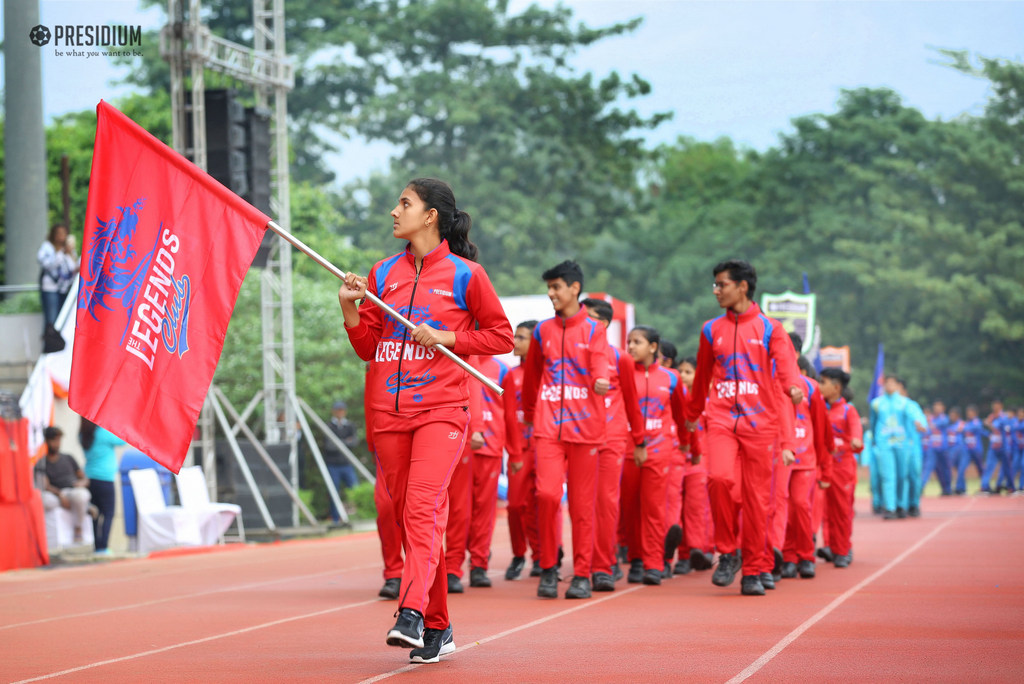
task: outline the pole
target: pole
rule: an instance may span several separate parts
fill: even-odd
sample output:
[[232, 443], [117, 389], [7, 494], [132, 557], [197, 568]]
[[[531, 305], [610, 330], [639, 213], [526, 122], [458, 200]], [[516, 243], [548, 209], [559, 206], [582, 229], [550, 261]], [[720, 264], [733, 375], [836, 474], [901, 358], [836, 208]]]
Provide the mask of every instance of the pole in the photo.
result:
[[[270, 221], [266, 226], [340, 279], [344, 280], [347, 274], [336, 267], [316, 252], [273, 221]], [[442, 345], [434, 345], [438, 350], [490, 389], [500, 397], [503, 393], [503, 389], [476, 369], [471, 366], [452, 351]], [[371, 301], [408, 329], [413, 330], [416, 326], [410, 321], [393, 308], [371, 292], [367, 291], [365, 296]]]

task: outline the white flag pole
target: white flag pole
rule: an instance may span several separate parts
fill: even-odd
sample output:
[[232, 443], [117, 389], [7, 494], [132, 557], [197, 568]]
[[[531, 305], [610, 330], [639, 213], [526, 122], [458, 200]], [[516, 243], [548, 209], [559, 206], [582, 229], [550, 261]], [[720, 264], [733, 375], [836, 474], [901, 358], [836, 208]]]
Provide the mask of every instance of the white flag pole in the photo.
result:
[[[320, 265], [342, 280], [346, 277], [346, 273], [339, 269], [301, 241], [273, 221], [269, 221], [267, 226], [283, 239], [311, 258]], [[503, 389], [479, 371], [471, 366], [452, 351], [443, 345], [434, 345], [438, 350], [494, 392], [500, 397], [503, 393]], [[415, 329], [415, 325], [393, 308], [368, 290], [365, 297], [379, 307], [409, 330]]]

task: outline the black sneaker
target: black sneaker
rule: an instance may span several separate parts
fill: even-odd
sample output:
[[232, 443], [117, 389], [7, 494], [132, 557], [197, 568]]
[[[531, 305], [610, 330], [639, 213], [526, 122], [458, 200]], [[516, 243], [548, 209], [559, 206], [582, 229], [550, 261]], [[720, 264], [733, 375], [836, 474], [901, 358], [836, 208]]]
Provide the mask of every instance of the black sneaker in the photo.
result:
[[899, 519], [904, 519], [908, 516], [906, 510], [899, 506], [896, 510], [896, 517]]
[[759, 578], [764, 589], [767, 590], [774, 590], [776, 587], [774, 578], [771, 572], [764, 572], [759, 575]]
[[765, 588], [762, 583], [759, 575], [751, 575], [749, 576], [743, 576], [741, 580], [741, 594], [746, 595], [765, 596]]
[[826, 546], [819, 548], [816, 552], [816, 556], [828, 562], [834, 562], [835, 556], [830, 547]]
[[607, 573], [598, 572], [594, 574], [592, 579], [593, 591], [598, 592], [610, 592], [615, 590], [615, 581], [612, 576]]
[[547, 598], [557, 598], [557, 591], [558, 577], [556, 568], [544, 569], [541, 574], [537, 592], [538, 597]]
[[797, 578], [797, 564], [792, 562], [783, 562], [780, 571], [780, 577], [788, 579]]
[[540, 577], [542, 573], [542, 569], [539, 561], [534, 559], [530, 575], [530, 577]]
[[719, 556], [718, 565], [712, 577], [712, 583], [717, 586], [724, 587], [729, 586], [734, 581], [736, 572], [740, 568], [736, 554], [722, 554]]
[[648, 569], [643, 572], [642, 579], [642, 583], [645, 585], [653, 585], [657, 586], [662, 584], [662, 572], [655, 569]]
[[425, 629], [423, 637], [424, 647], [413, 649], [410, 653], [410, 661], [414, 663], [435, 663], [439, 661], [439, 657], [454, 652], [456, 648], [454, 643], [452, 626], [450, 624], [444, 630], [429, 628]]
[[879, 505], [874, 505], [873, 504], [872, 509], [873, 514], [878, 515], [882, 514], [883, 512], [883, 508]]
[[493, 584], [487, 574], [487, 570], [480, 567], [472, 567], [470, 574], [470, 587], [490, 588]]
[[683, 537], [682, 527], [678, 524], [673, 524], [668, 529], [664, 541], [664, 554], [663, 558], [670, 563], [674, 557], [676, 552], [682, 541]]
[[586, 577], [574, 576], [571, 581], [570, 585], [565, 594], [565, 599], [578, 599], [591, 598], [591, 586], [589, 578]]
[[423, 634], [423, 617], [419, 612], [408, 608], [403, 608], [398, 611], [396, 622], [393, 628], [387, 633], [386, 645], [407, 648], [420, 648], [424, 647]]
[[693, 569], [690, 559], [685, 558], [678, 561], [673, 568], [673, 573], [677, 575], [685, 575], [691, 573]]
[[639, 559], [633, 559], [630, 564], [630, 569], [627, 576], [628, 583], [638, 584], [642, 581], [644, 572], [643, 561]]
[[711, 569], [714, 565], [713, 558], [710, 554], [706, 553], [699, 549], [694, 548], [690, 550], [689, 558], [689, 562], [694, 571], [703, 571]]
[[564, 550], [562, 546], [558, 546], [558, 550], [556, 568], [560, 570], [562, 566], [562, 564], [564, 557]]
[[672, 565], [671, 560], [666, 560], [664, 566], [663, 570], [661, 571], [661, 575], [662, 579], [670, 579], [673, 575]]
[[449, 594], [459, 594], [464, 593], [464, 588], [459, 577], [454, 574], [450, 573], [447, 575], [448, 591]]
[[377, 596], [388, 599], [398, 599], [400, 592], [401, 578], [389, 578], [391, 579], [386, 579], [384, 584], [380, 590]]
[[505, 579], [511, 581], [519, 578], [525, 566], [525, 557], [521, 556], [514, 556], [511, 562], [505, 573]]
[[617, 548], [617, 560], [620, 565], [624, 565], [629, 562], [628, 555], [628, 551], [627, 547], [623, 545], [619, 545]]
[[835, 556], [834, 563], [835, 568], [848, 568], [852, 560], [851, 556], [848, 554], [844, 554]]
[[800, 560], [797, 566], [797, 572], [801, 578], [814, 578], [816, 573], [815, 563], [810, 560]]
[[617, 581], [623, 578], [623, 573], [621, 569], [620, 565], [617, 561], [612, 567], [612, 577], [613, 581]]
[[908, 516], [916, 518], [921, 516], [921, 512], [919, 506], [911, 506], [908, 510]]
[[882, 510], [882, 516], [883, 520], [890, 520], [897, 519], [898, 516], [897, 513], [888, 509]]
[[782, 552], [778, 549], [773, 547], [774, 564], [771, 573], [773, 580], [777, 581], [781, 579], [781, 568], [784, 561]]

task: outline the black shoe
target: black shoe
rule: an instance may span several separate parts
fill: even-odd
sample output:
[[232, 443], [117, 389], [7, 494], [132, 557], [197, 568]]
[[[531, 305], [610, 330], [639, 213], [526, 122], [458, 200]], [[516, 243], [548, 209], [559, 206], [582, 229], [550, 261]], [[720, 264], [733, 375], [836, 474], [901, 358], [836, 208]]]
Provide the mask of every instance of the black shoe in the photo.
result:
[[724, 587], [729, 586], [734, 581], [736, 573], [740, 566], [736, 553], [731, 554], [722, 554], [719, 556], [718, 565], [712, 577], [712, 583], [717, 586]]
[[661, 571], [653, 569], [643, 571], [642, 582], [645, 585], [660, 585], [662, 581], [662, 575]]
[[835, 556], [834, 563], [835, 568], [848, 568], [852, 560], [851, 556], [847, 554]]
[[617, 548], [617, 559], [619, 564], [624, 565], [629, 562], [628, 555], [628, 551], [627, 547], [623, 545], [619, 545]]
[[896, 509], [896, 517], [900, 519], [904, 519], [908, 516], [906, 510], [901, 507], [900, 507]]
[[921, 512], [918, 506], [910, 506], [907, 512], [909, 517], [913, 517], [916, 518], [921, 516]]
[[408, 608], [401, 608], [397, 615], [397, 620], [393, 628], [387, 633], [386, 645], [407, 648], [420, 648], [424, 647], [423, 634], [423, 617], [419, 612]]
[[702, 571], [711, 569], [714, 565], [712, 556], [699, 549], [691, 549], [689, 556], [689, 562], [692, 568], [697, 571]]
[[644, 569], [643, 566], [643, 561], [639, 559], [633, 559], [630, 564], [630, 569], [627, 576], [628, 583], [636, 584], [642, 582]]
[[762, 583], [759, 575], [752, 575], [748, 576], [743, 576], [741, 580], [741, 595], [765, 596], [765, 588]]
[[683, 535], [682, 528], [678, 523], [670, 526], [666, 534], [664, 542], [664, 557], [670, 564], [676, 552], [682, 541]]
[[873, 505], [872, 510], [873, 514], [878, 515], [883, 513], [883, 508], [879, 505]]
[[788, 579], [797, 578], [797, 564], [790, 562], [783, 562], [780, 571], [780, 577]]
[[542, 569], [540, 565], [539, 561], [535, 560], [533, 562], [532, 568], [530, 572], [530, 577], [540, 577], [542, 574]]
[[670, 579], [673, 575], [672, 564], [670, 560], [667, 560], [664, 565], [661, 575], [662, 579]]
[[689, 559], [684, 558], [676, 563], [673, 569], [673, 573], [676, 575], [685, 575], [691, 573], [693, 569], [691, 562]]
[[558, 548], [557, 561], [556, 565], [557, 569], [561, 569], [564, 556], [564, 550], [560, 545]]
[[570, 585], [565, 594], [565, 599], [578, 599], [591, 598], [591, 587], [589, 578], [585, 577], [574, 576], [571, 581]]
[[490, 588], [493, 584], [487, 574], [487, 570], [480, 567], [472, 567], [470, 574], [470, 587]]
[[615, 581], [612, 576], [606, 573], [599, 572], [594, 574], [592, 579], [593, 591], [598, 592], [610, 592], [615, 590]]
[[781, 579], [781, 568], [784, 561], [782, 552], [778, 549], [773, 547], [773, 558], [774, 562], [771, 574], [774, 582]]
[[398, 599], [400, 592], [401, 578], [389, 578], [391, 579], [386, 579], [384, 584], [380, 590], [377, 596], [388, 599]]
[[450, 573], [447, 575], [448, 591], [449, 594], [459, 594], [464, 593], [464, 588], [459, 577], [454, 574]]
[[525, 566], [525, 557], [521, 556], [514, 556], [505, 574], [505, 579], [511, 581], [519, 578]]
[[816, 550], [816, 556], [828, 562], [833, 562], [835, 558], [835, 555], [829, 547], [825, 546], [820, 548]]
[[416, 663], [437, 663], [440, 656], [452, 653], [456, 649], [453, 638], [453, 631], [451, 625], [443, 630], [430, 628], [425, 629], [423, 637], [424, 647], [413, 649], [410, 653], [410, 661]]
[[774, 590], [776, 587], [774, 578], [771, 572], [764, 572], [759, 575], [759, 578], [764, 589], [767, 590]]
[[810, 560], [800, 560], [797, 566], [797, 572], [801, 578], [814, 578], [816, 573], [815, 563]]
[[892, 520], [898, 517], [897, 513], [889, 509], [885, 509], [882, 513], [883, 520]]
[[540, 579], [537, 592], [538, 597], [547, 598], [557, 598], [557, 592], [558, 576], [556, 568], [552, 568], [543, 570]]
[[611, 576], [613, 581], [617, 581], [623, 579], [623, 573], [621, 569], [620, 565], [617, 561], [612, 567], [612, 574]]

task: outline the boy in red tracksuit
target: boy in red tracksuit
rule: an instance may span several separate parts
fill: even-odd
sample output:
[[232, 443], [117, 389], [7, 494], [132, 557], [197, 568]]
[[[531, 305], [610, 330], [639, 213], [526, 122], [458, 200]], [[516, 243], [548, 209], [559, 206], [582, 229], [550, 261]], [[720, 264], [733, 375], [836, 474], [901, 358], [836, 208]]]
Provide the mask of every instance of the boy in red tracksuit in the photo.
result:
[[810, 377], [805, 377], [806, 390], [804, 398], [796, 407], [794, 463], [787, 468], [782, 482], [776, 482], [776, 490], [785, 489], [788, 493], [788, 508], [779, 505], [775, 512], [786, 515], [782, 525], [784, 529], [783, 560], [781, 574], [783, 578], [803, 577], [812, 579], [815, 575], [815, 553], [812, 524], [812, 512], [817, 488], [827, 489], [831, 480], [832, 455], [834, 444], [826, 407], [818, 383]]
[[[466, 212], [457, 209], [452, 188], [438, 179], [420, 178], [409, 182], [391, 213], [394, 237], [408, 242], [404, 251], [378, 262], [365, 278], [348, 272], [338, 294], [347, 334], [356, 354], [373, 365], [367, 392], [372, 411], [374, 443], [396, 516], [401, 523], [405, 558], [397, 619], [386, 638], [388, 645], [411, 648], [410, 661], [417, 663], [437, 662], [440, 656], [456, 650], [447, 605], [447, 581], [441, 545], [448, 519], [447, 490], [451, 474], [467, 439], [471, 375], [434, 348], [441, 345], [464, 358], [474, 354], [498, 355], [512, 350], [512, 329], [484, 268], [474, 262], [478, 250], [467, 238], [473, 221]], [[415, 325], [411, 331], [369, 300], [366, 292], [371, 292]]]
[[[366, 442], [368, 450], [374, 457], [376, 468], [376, 477], [374, 489], [374, 501], [377, 514], [376, 523], [384, 564], [383, 574], [385, 581], [378, 594], [381, 598], [394, 599], [399, 598], [403, 566], [401, 528], [394, 514], [391, 498], [387, 490], [384, 476], [376, 452], [373, 438], [372, 417], [368, 392], [364, 392], [364, 413], [366, 428]], [[371, 386], [370, 377], [371, 365], [367, 363], [365, 387]]]
[[835, 567], [840, 568], [848, 567], [852, 561], [852, 532], [854, 513], [854, 495], [857, 478], [857, 461], [855, 455], [864, 449], [862, 423], [856, 408], [842, 396], [849, 382], [849, 374], [837, 368], [825, 368], [821, 374], [821, 392], [828, 405], [828, 413], [835, 441], [832, 483], [825, 493], [827, 501], [825, 525], [829, 531], [829, 543]]
[[[796, 366], [796, 353], [780, 323], [763, 315], [752, 299], [756, 286], [756, 271], [745, 261], [725, 261], [714, 267], [714, 293], [725, 314], [704, 324], [700, 339], [693, 395], [687, 409], [687, 429], [694, 431], [699, 414], [706, 411], [708, 429], [704, 440], [716, 541], [721, 557], [711, 581], [718, 586], [729, 586], [740, 568], [736, 554], [739, 531], [739, 515], [742, 508], [742, 595], [764, 595], [763, 578], [769, 577], [774, 563], [767, 544], [767, 520], [771, 494], [773, 450], [784, 414], [793, 410], [784, 404], [786, 394], [797, 402], [802, 399], [804, 386]], [[793, 460], [792, 432], [780, 436], [784, 460]]]
[[[468, 549], [470, 553], [470, 587], [491, 587], [491, 581], [487, 574], [497, 506], [498, 482], [506, 441], [506, 425], [503, 399], [482, 385], [478, 388], [481, 395], [481, 411], [479, 419], [472, 417], [473, 433], [481, 436], [481, 443], [475, 447], [472, 462], [472, 508], [470, 518]], [[504, 363], [493, 357], [474, 357], [471, 361], [475, 367], [499, 386], [503, 386], [509, 368]]]
[[[706, 460], [703, 456], [704, 415], [701, 416], [696, 430], [690, 434], [690, 451], [684, 455], [683, 477], [681, 491], [681, 517], [683, 536], [677, 563], [673, 569], [674, 574], [687, 574], [693, 570], [701, 571], [710, 569], [713, 564], [713, 540]], [[677, 369], [683, 382], [687, 403], [692, 395], [692, 386], [696, 368], [696, 358], [687, 357], [679, 362]]]
[[578, 300], [583, 283], [583, 272], [576, 262], [566, 261], [543, 273], [556, 316], [537, 324], [525, 364], [523, 387], [524, 420], [533, 425], [536, 459], [536, 474], [542, 571], [537, 595], [546, 598], [557, 598], [557, 559], [556, 518], [559, 514], [563, 483], [567, 480], [569, 511], [572, 527], [574, 575], [565, 598], [589, 598], [591, 594], [590, 578], [595, 534], [595, 503], [597, 499], [598, 452], [606, 437], [606, 413], [604, 397], [610, 386], [608, 378], [608, 343], [604, 327], [589, 318]]
[[[627, 521], [627, 544], [631, 565], [628, 581], [654, 585], [661, 585], [665, 552], [664, 541], [669, 524], [665, 517], [667, 506], [669, 475], [673, 451], [689, 447], [689, 433], [685, 428], [685, 397], [681, 380], [673, 370], [661, 367], [655, 359], [660, 337], [656, 330], [647, 326], [638, 326], [628, 334], [628, 350], [635, 363], [633, 378], [644, 425], [645, 445], [636, 447], [633, 458], [624, 464], [622, 483], [622, 513]], [[673, 435], [673, 423], [679, 427]]]
[[[644, 430], [634, 383], [630, 381], [634, 372], [634, 362], [630, 356], [609, 345], [609, 392], [604, 396], [606, 411], [606, 439], [599, 450], [598, 483], [598, 496], [596, 512], [596, 534], [591, 575], [594, 591], [614, 591], [616, 555], [621, 497], [620, 493], [624, 456], [628, 453], [631, 459], [635, 448], [644, 444]], [[607, 301], [596, 299], [584, 299], [582, 303], [589, 317], [600, 322], [606, 330], [613, 318], [613, 309]]]

